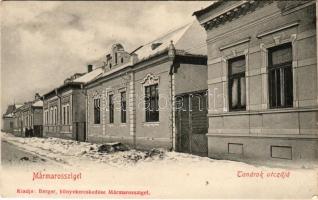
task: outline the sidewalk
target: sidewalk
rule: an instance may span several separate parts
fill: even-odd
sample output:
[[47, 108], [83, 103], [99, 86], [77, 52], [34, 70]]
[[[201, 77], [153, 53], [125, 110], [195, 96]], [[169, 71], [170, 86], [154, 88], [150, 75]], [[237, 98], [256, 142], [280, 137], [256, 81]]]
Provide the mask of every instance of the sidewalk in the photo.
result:
[[[317, 168], [306, 169], [300, 168], [293, 168], [271, 167], [263, 165], [253, 165], [240, 162], [221, 160], [216, 160], [182, 153], [162, 151], [156, 151], [152, 154], [147, 152], [132, 150], [122, 151], [111, 153], [97, 152], [100, 145], [83, 142], [79, 142], [54, 138], [23, 138], [15, 137], [9, 134], [2, 133], [0, 138], [20, 148], [33, 153], [56, 161], [62, 165], [57, 168], [45, 168], [46, 172], [71, 172], [82, 173], [83, 179], [76, 183], [72, 183], [76, 189], [82, 188], [95, 189], [101, 189], [106, 187], [110, 189], [142, 189], [149, 190], [151, 195], [146, 198], [261, 198], [302, 198], [311, 199], [312, 196], [318, 194], [318, 172]], [[29, 171], [23, 168], [15, 169], [7, 173], [3, 180], [12, 183], [4, 185], [9, 188], [16, 187], [16, 184], [32, 185], [35, 183], [31, 181], [32, 174], [36, 169]], [[37, 184], [46, 184], [54, 188], [61, 188], [61, 182], [43, 181], [38, 181]], [[12, 179], [12, 174], [14, 174], [18, 182]], [[62, 185], [67, 189], [66, 185], [63, 181]], [[18, 181], [23, 177], [23, 181]]]

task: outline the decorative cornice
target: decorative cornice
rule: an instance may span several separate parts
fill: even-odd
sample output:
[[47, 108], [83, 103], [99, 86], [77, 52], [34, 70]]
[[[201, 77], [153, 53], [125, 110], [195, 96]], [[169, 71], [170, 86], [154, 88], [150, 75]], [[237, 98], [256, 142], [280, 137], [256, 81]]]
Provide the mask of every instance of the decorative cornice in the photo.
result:
[[209, 30], [218, 26], [225, 23], [225, 22], [234, 20], [235, 19], [242, 15], [244, 15], [249, 12], [254, 11], [257, 7], [274, 2], [271, 0], [265, 1], [247, 0], [243, 1], [236, 5], [227, 9], [222, 12], [215, 15], [201, 22], [201, 25], [207, 30]]
[[91, 96], [92, 96], [93, 99], [97, 98], [101, 98], [102, 94], [102, 91], [98, 90], [94, 90]]
[[149, 73], [151, 74], [147, 74], [143, 80], [142, 79], [141, 83], [143, 86], [147, 86], [157, 84], [159, 84], [159, 76], [157, 76], [153, 74]]

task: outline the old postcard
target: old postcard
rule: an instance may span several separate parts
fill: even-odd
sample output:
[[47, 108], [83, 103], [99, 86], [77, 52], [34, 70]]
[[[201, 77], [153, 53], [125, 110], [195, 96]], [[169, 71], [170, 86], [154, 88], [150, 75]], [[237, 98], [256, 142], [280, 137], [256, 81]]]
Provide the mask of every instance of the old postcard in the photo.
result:
[[157, 199], [175, 198], [209, 199], [318, 199], [318, 122], [317, 3], [313, 0], [291, 1], [264, 1], [254, 0], [234, 1], [219, 0], [215, 1], [6, 1], [1, 3], [1, 172], [0, 197], [32, 198], [36, 197], [53, 198]]

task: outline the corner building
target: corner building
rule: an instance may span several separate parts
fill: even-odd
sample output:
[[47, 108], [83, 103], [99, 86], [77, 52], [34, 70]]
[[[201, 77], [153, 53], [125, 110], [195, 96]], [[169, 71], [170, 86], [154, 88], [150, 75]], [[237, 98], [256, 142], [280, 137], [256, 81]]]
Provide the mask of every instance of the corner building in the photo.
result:
[[208, 140], [208, 157], [227, 159], [278, 160], [282, 159], [293, 160], [318, 160], [318, 102], [316, 32], [316, 8], [315, 1], [224, 1], [220, 0], [201, 10], [194, 12], [194, 14], [207, 33], [209, 109], [208, 116], [209, 121]]

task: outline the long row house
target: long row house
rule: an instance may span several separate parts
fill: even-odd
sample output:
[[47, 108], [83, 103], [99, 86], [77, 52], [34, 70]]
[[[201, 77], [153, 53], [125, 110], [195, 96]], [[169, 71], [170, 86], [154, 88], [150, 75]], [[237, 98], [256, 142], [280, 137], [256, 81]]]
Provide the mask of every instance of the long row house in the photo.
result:
[[146, 149], [158, 147], [215, 158], [229, 159], [278, 160], [318, 160], [318, 95], [317, 38], [316, 1], [230, 1], [220, 0], [214, 2], [209, 6], [193, 13], [197, 20], [189, 24], [174, 30], [129, 52], [119, 43], [113, 44], [100, 65], [87, 65], [87, 73], [77, 73], [66, 79], [63, 84], [53, 89], [40, 97], [36, 95], [36, 99], [21, 106], [11, 105], [3, 116], [3, 130], [23, 136], [57, 137], [97, 143], [120, 142], [138, 149]]

